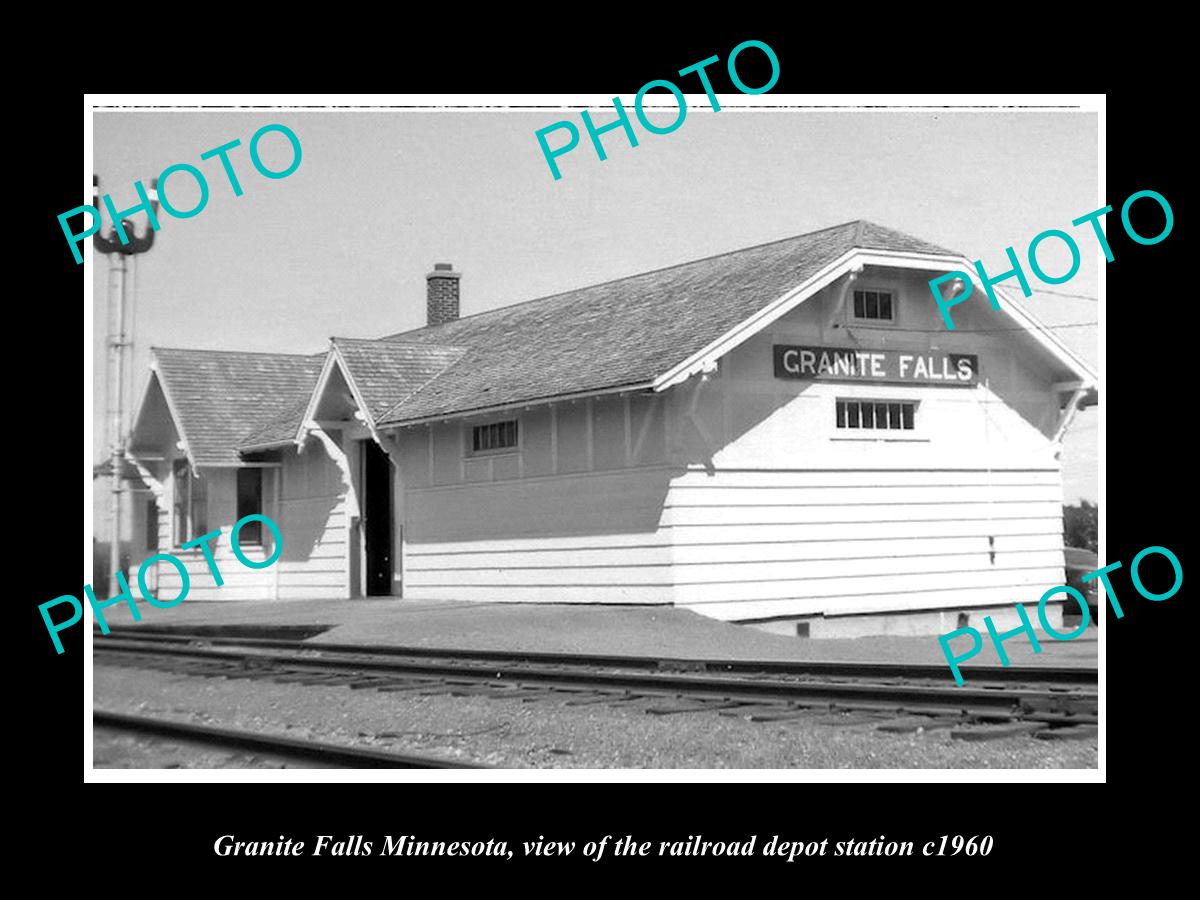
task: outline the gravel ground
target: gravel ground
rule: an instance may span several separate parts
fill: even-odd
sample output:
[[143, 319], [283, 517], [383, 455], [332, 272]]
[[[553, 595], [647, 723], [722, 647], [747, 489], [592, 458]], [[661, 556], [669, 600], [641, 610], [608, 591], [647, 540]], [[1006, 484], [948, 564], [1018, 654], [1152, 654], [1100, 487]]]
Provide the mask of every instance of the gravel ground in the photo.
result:
[[131, 769], [154, 768], [176, 769], [187, 768], [217, 769], [222, 768], [289, 768], [285, 763], [255, 754], [222, 750], [202, 745], [162, 738], [131, 734], [98, 726], [93, 733], [93, 759], [95, 768], [127, 768]]
[[[96, 709], [286, 734], [326, 741], [440, 756], [505, 768], [1096, 768], [1097, 741], [1041, 741], [1026, 735], [985, 742], [954, 741], [946, 729], [901, 735], [878, 732], [872, 724], [824, 724], [828, 716], [762, 724], [709, 711], [660, 716], [644, 713], [650, 701], [568, 707], [556, 699], [529, 702], [516, 698], [421, 696], [413, 692], [383, 693], [377, 691], [202, 677], [124, 668], [97, 661], [94, 667], [94, 702]], [[210, 767], [268, 764], [263, 762], [221, 760], [229, 755], [183, 748], [170, 753], [143, 738], [106, 738], [94, 743], [95, 767]]]

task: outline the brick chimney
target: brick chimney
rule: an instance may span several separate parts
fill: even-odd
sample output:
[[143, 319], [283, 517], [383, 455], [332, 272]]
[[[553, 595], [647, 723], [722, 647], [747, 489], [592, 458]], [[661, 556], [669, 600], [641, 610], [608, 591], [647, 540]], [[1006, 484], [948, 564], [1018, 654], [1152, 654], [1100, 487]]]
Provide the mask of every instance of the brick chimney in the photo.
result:
[[462, 273], [454, 272], [451, 263], [435, 263], [433, 272], [427, 274], [427, 325], [433, 326], [442, 324], [459, 319], [460, 307], [459, 281]]

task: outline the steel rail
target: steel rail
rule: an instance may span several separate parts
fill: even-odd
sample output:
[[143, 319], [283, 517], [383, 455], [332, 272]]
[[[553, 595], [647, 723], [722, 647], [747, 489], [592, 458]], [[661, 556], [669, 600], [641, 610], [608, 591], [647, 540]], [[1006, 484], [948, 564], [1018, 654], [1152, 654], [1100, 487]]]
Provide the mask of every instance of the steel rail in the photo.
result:
[[332, 652], [324, 648], [287, 642], [284, 648], [253, 647], [249, 653], [233, 644], [217, 646], [108, 638], [93, 645], [99, 655], [127, 654], [236, 663], [239, 667], [220, 674], [274, 677], [302, 672], [368, 676], [364, 686], [393, 675], [435, 681], [448, 678], [505, 686], [535, 685], [552, 689], [646, 694], [793, 705], [829, 705], [852, 708], [955, 711], [990, 718], [1037, 717], [1049, 720], [1095, 721], [1098, 697], [1092, 691], [994, 685], [982, 687], [919, 684], [852, 678], [842, 681], [791, 680], [655, 670], [584, 669], [578, 666], [538, 666], [515, 661], [489, 665], [486, 660], [466, 661]]
[[[233, 646], [266, 649], [296, 649], [365, 656], [392, 657], [498, 663], [637, 669], [658, 671], [867, 678], [915, 678], [954, 681], [948, 666], [937, 664], [840, 661], [743, 660], [545, 652], [539, 651], [395, 646], [370, 646], [221, 635], [204, 631], [183, 633], [136, 626], [117, 626], [104, 641], [108, 642], [114, 637], [165, 644], [192, 644], [200, 642], [216, 647]], [[962, 666], [966, 681], [1009, 684], [1030, 682], [1065, 685], [1096, 686], [1099, 672], [1093, 667], [1039, 666]], [[100, 632], [96, 631], [95, 648], [102, 649]]]
[[320, 762], [330, 766], [348, 768], [485, 768], [478, 765], [429, 756], [398, 753], [312, 741], [291, 737], [96, 710], [93, 714], [93, 726], [245, 751], [249, 751], [281, 758]]

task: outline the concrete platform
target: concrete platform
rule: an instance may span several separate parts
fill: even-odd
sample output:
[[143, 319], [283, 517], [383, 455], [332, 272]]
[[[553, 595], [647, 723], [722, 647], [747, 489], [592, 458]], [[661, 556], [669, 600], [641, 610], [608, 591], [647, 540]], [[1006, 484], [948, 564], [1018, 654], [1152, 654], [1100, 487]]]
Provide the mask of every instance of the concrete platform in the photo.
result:
[[[893, 636], [826, 639], [785, 636], [710, 619], [689, 611], [670, 607], [558, 604], [506, 604], [376, 599], [230, 602], [187, 602], [167, 610], [139, 604], [144, 625], [171, 628], [234, 626], [332, 626], [305, 643], [323, 643], [510, 650], [718, 659], [831, 660], [946, 664], [936, 636]], [[1097, 631], [1094, 625], [1080, 638], [1066, 643], [1039, 634], [1043, 652], [1034, 654], [1030, 642], [1021, 635], [1007, 642], [1006, 649], [1013, 665], [1097, 666]], [[113, 626], [134, 624], [125, 604], [106, 609], [107, 621]], [[973, 662], [979, 665], [1000, 665], [985, 633], [983, 649]]]

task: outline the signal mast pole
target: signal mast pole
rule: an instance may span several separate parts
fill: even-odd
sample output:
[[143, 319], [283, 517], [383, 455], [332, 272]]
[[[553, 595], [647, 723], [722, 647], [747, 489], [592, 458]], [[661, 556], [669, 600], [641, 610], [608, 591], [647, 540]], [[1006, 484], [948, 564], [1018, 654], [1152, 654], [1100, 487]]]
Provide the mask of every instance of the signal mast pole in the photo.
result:
[[[129, 365], [127, 353], [132, 354], [133, 336], [130, 324], [136, 298], [131, 257], [148, 251], [154, 242], [155, 230], [149, 226], [141, 237], [136, 234], [131, 220], [125, 218], [121, 223], [129, 242], [121, 244], [114, 226], [106, 235], [100, 229], [93, 236], [95, 249], [109, 258], [106, 366], [107, 439], [112, 469], [110, 475], [110, 567], [114, 573], [121, 570], [121, 475], [125, 454], [124, 411], [125, 407], [125, 386]], [[100, 209], [98, 176], [93, 175], [93, 207]], [[153, 211], [157, 214], [157, 179], [154, 179], [150, 194]]]

